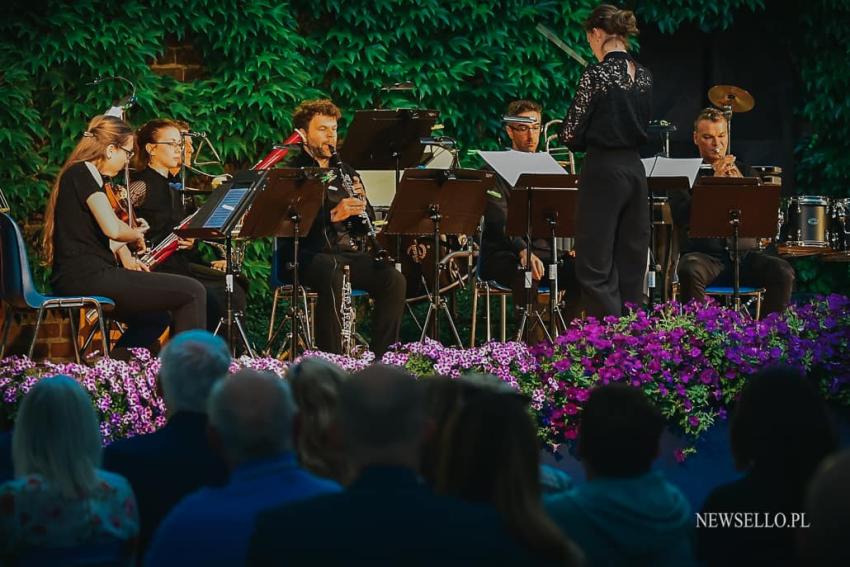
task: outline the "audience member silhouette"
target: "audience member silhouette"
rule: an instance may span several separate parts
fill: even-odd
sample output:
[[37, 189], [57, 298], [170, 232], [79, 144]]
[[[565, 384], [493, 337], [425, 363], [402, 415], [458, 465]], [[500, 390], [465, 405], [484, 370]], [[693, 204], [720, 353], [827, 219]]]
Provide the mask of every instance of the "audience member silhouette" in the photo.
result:
[[[701, 513], [731, 513], [738, 512], [759, 514], [762, 522], [776, 514], [783, 513], [790, 519], [793, 513], [800, 514], [803, 510], [805, 489], [817, 466], [836, 447], [836, 437], [824, 401], [815, 388], [795, 369], [788, 367], [773, 367], [761, 371], [748, 378], [734, 409], [730, 423], [730, 440], [732, 452], [737, 468], [746, 472], [740, 480], [718, 487], [709, 494]], [[697, 529], [698, 557], [710, 566], [721, 565], [725, 566], [767, 564], [778, 566], [797, 564], [794, 529], [729, 528]]]
[[208, 404], [211, 442], [221, 453], [231, 470], [230, 480], [226, 486], [203, 488], [183, 499], [164, 519], [157, 530], [146, 557], [146, 564], [159, 566], [195, 564], [209, 566], [244, 565], [249, 540], [254, 526], [254, 520], [259, 512], [287, 503], [342, 490], [336, 482], [317, 477], [298, 466], [293, 447], [293, 425], [296, 409], [289, 387], [279, 376], [250, 370], [243, 370], [214, 385]]
[[527, 399], [515, 393], [483, 391], [465, 404], [448, 422], [437, 482], [437, 492], [474, 502], [495, 506], [512, 535], [534, 555], [562, 565], [579, 565], [580, 554], [564, 536], [542, 508], [539, 475], [539, 445], [534, 424], [528, 412]]
[[137, 497], [141, 521], [140, 550], [144, 551], [158, 524], [180, 499], [204, 486], [224, 484], [227, 477], [227, 469], [223, 460], [208, 446], [206, 404], [213, 385], [227, 374], [231, 360], [228, 348], [223, 339], [201, 329], [182, 333], [173, 338], [161, 352], [159, 378], [169, 419], [165, 426], [156, 432], [118, 441], [108, 446], [104, 452], [104, 468], [121, 474], [129, 480]]
[[807, 492], [805, 504], [805, 519], [807, 526], [797, 532], [802, 565], [809, 567], [845, 567], [850, 565], [850, 543], [847, 538], [850, 533], [850, 449], [826, 458], [812, 480]]
[[114, 549], [114, 554], [106, 555], [112, 560], [131, 560], [139, 527], [135, 498], [128, 482], [123, 477], [99, 469], [102, 449], [99, 422], [89, 394], [73, 379], [60, 375], [38, 381], [24, 398], [18, 411], [12, 444], [15, 478], [0, 486], [0, 564], [70, 564], [74, 557], [88, 547], [94, 551], [98, 545]]
[[305, 469], [319, 476], [335, 480], [347, 485], [351, 478], [351, 471], [342, 449], [331, 434], [331, 429], [337, 405], [340, 386], [347, 377], [346, 373], [338, 366], [322, 358], [315, 357], [304, 359], [290, 368], [286, 376], [298, 409], [298, 429], [296, 437], [296, 448], [300, 463]]
[[556, 524], [584, 551], [588, 566], [662, 566], [679, 567], [694, 565], [692, 534], [695, 518], [683, 494], [658, 472], [650, 470], [653, 460], [657, 457], [664, 421], [659, 411], [646, 397], [640, 389], [620, 384], [613, 384], [594, 388], [582, 412], [577, 449], [587, 476], [587, 482], [563, 493], [546, 499], [546, 507]]
[[414, 378], [398, 368], [374, 365], [353, 375], [340, 388], [336, 427], [342, 436], [355, 473], [355, 479], [342, 493], [322, 496], [260, 514], [249, 552], [248, 565], [328, 565], [393, 564], [416, 565], [454, 564], [534, 564], [533, 558], [519, 547], [502, 526], [498, 515], [492, 507], [474, 504], [433, 494], [417, 477], [422, 440], [428, 432], [423, 390]]

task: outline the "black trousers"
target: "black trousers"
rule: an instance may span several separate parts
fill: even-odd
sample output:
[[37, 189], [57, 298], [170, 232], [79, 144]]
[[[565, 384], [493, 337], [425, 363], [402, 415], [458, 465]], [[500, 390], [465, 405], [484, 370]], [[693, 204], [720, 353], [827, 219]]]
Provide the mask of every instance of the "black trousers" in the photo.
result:
[[[510, 250], [501, 250], [487, 255], [481, 262], [481, 279], [494, 281], [503, 286], [511, 288], [514, 307], [525, 307], [527, 300], [526, 289], [524, 285], [524, 270], [520, 269], [520, 255]], [[565, 307], [564, 316], [567, 322], [579, 316], [579, 307], [580, 290], [575, 270], [575, 261], [570, 255], [563, 255], [558, 270], [558, 281], [559, 289], [565, 290]], [[545, 277], [540, 281], [532, 281], [532, 298], [536, 305], [538, 290], [541, 283], [551, 287], [551, 281], [549, 277], [549, 264], [551, 256], [539, 255], [545, 266]]]
[[[195, 279], [203, 285], [206, 291], [206, 310], [207, 330], [214, 332], [220, 320], [226, 316], [227, 299], [225, 273], [205, 265], [190, 263], [172, 266], [163, 265], [161, 272], [185, 276]], [[241, 277], [235, 280], [231, 299], [233, 312], [239, 312], [244, 314], [247, 306], [246, 282], [241, 281]]]
[[589, 148], [580, 174], [577, 211], [576, 257], [576, 273], [582, 292], [582, 302], [588, 316], [622, 315], [624, 303], [642, 304], [649, 235], [648, 191], [644, 167], [636, 150]]
[[317, 292], [318, 296], [316, 308], [316, 343], [320, 350], [333, 353], [341, 353], [341, 320], [340, 313], [343, 266], [349, 265], [352, 287], [367, 291], [374, 302], [371, 350], [379, 357], [398, 339], [405, 302], [406, 282], [404, 276], [390, 265], [376, 263], [371, 255], [358, 252], [316, 254], [303, 269], [302, 282]]
[[[795, 272], [792, 266], [784, 259], [760, 252], [750, 251], [742, 256], [740, 267], [740, 284], [744, 286], [764, 287], [766, 291], [762, 307], [763, 313], [782, 312], [789, 303], [795, 279]], [[714, 256], [697, 252], [690, 252], [680, 258], [677, 272], [679, 276], [681, 301], [686, 302], [692, 299], [702, 300], [705, 295], [705, 288], [711, 285], [733, 286], [733, 267], [730, 258], [719, 259]]]
[[199, 282], [191, 278], [170, 274], [133, 271], [115, 267], [105, 270], [92, 277], [58, 281], [53, 285], [58, 293], [77, 295], [101, 295], [114, 300], [116, 305], [109, 317], [127, 323], [127, 331], [115, 347], [148, 347], [162, 332], [169, 322], [167, 315], [170, 311], [173, 331], [176, 335], [185, 330], [206, 328], [206, 291]]

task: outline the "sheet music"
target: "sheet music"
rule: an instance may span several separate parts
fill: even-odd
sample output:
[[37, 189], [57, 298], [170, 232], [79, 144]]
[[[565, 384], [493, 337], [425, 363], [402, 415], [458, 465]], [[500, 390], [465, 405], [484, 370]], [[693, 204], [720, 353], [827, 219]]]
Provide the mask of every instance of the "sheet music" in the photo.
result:
[[557, 174], [568, 175], [563, 167], [548, 153], [544, 152], [534, 153], [522, 152], [514, 150], [504, 151], [480, 151], [479, 154], [509, 185], [514, 186], [521, 174]]
[[668, 158], [660, 156], [649, 158], [645, 158], [641, 160], [644, 165], [647, 177], [687, 177], [689, 180], [689, 184], [692, 188], [696, 178], [700, 167], [704, 161], [700, 158]]

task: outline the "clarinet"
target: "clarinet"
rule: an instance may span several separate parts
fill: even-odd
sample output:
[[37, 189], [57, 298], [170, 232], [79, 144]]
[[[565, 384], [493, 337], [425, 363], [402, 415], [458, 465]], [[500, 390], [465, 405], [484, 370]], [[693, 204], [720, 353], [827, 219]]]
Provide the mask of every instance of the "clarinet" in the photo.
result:
[[[357, 216], [366, 230], [366, 235], [372, 248], [375, 261], [381, 263], [393, 263], [394, 261], [387, 251], [381, 247], [377, 240], [377, 232], [369, 216], [368, 212], [365, 210]], [[334, 147], [330, 146], [331, 155], [330, 162], [339, 172], [342, 186], [348, 197], [357, 198], [365, 201], [365, 197], [355, 192], [352, 179], [345, 169], [339, 155]]]
[[341, 317], [341, 345], [342, 355], [349, 356], [353, 355], [354, 311], [352, 300], [352, 289], [350, 275], [350, 267], [346, 264], [343, 268], [343, 272], [340, 313]]

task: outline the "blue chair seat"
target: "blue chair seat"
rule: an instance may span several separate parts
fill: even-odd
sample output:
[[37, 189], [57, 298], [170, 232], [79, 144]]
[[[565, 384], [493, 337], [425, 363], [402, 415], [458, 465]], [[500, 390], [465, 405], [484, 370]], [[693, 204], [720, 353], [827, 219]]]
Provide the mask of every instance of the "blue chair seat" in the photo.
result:
[[[710, 286], [705, 289], [706, 294], [730, 295], [734, 294], [734, 288], [731, 286]], [[759, 288], [747, 286], [739, 286], [739, 294], [754, 294], [763, 292], [763, 288]]]
[[106, 297], [94, 296], [63, 296], [42, 294], [35, 286], [28, 257], [20, 230], [14, 220], [5, 213], [0, 213], [0, 283], [0, 296], [7, 307], [2, 330], [2, 346], [0, 346], [0, 357], [4, 357], [13, 311], [37, 310], [38, 313], [33, 338], [27, 354], [31, 359], [45, 311], [49, 309], [65, 309], [70, 317], [71, 333], [77, 363], [81, 361], [80, 351], [77, 338], [77, 327], [72, 310], [88, 306], [95, 307], [99, 317], [99, 324], [103, 340], [103, 353], [108, 356], [109, 348], [103, 313], [116, 307], [114, 301]]

